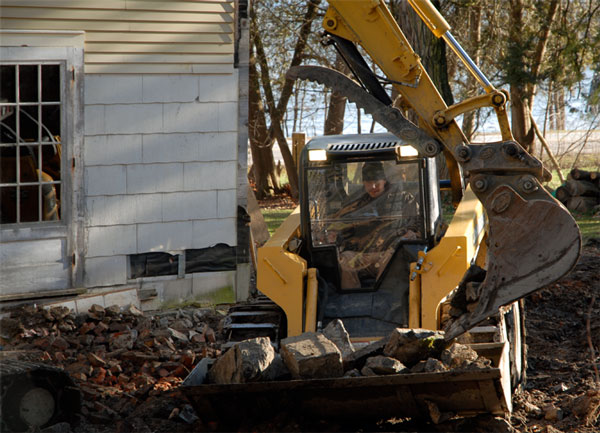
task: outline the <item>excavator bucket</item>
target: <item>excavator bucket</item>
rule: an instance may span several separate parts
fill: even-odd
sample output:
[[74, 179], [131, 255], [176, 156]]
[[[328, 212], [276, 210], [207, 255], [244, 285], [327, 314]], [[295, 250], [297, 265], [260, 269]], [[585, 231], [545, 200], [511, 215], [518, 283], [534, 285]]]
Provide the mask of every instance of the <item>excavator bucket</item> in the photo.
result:
[[484, 280], [478, 288], [479, 297], [474, 312], [463, 315], [446, 328], [446, 338], [451, 339], [463, 333], [485, 319], [497, 313], [500, 306], [507, 305], [555, 281], [570, 271], [579, 259], [581, 244], [581, 237], [577, 224], [569, 212], [556, 200], [531, 176], [527, 176], [528, 188], [531, 196], [526, 199], [516, 191], [514, 182], [487, 176], [487, 180], [498, 185], [491, 193], [482, 192], [478, 194], [487, 212], [489, 226], [488, 239], [487, 272]]

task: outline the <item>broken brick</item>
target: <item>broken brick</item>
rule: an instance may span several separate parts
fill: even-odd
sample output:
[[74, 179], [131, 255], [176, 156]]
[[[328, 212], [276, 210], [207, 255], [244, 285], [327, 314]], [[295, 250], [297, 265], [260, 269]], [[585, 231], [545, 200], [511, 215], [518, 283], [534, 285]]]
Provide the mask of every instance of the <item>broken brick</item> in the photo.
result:
[[135, 305], [131, 304], [129, 304], [123, 311], [124, 314], [128, 314], [133, 316], [140, 317], [144, 315], [142, 311], [138, 309]]
[[102, 306], [97, 304], [93, 304], [88, 310], [88, 313], [91, 318], [98, 320], [102, 320], [105, 316], [105, 310]]
[[107, 372], [107, 370], [102, 367], [95, 367], [93, 371], [91, 380], [95, 382], [96, 383], [101, 384], [104, 382]]
[[49, 336], [41, 338], [39, 338], [33, 341], [33, 345], [43, 350], [49, 350], [52, 345], [55, 339], [55, 337], [51, 335], [49, 335]]
[[215, 332], [212, 328], [208, 327], [207, 328], [204, 333], [204, 336], [207, 342], [211, 343], [215, 343], [216, 341], [216, 336]]
[[193, 367], [195, 359], [195, 355], [194, 353], [190, 351], [186, 351], [183, 355], [182, 353], [181, 361], [185, 366], [189, 368]]
[[105, 308], [105, 312], [106, 316], [111, 317], [117, 317], [119, 316], [121, 312], [121, 308], [118, 305], [114, 304]]
[[60, 321], [66, 318], [70, 313], [70, 309], [64, 306], [54, 306], [56, 307], [51, 307], [49, 310], [50, 315], [57, 321]]
[[99, 322], [95, 327], [93, 331], [97, 336], [99, 336], [103, 334], [104, 332], [108, 331], [109, 327], [106, 323], [102, 322]]
[[87, 358], [92, 366], [97, 367], [103, 367], [106, 365], [106, 361], [95, 354], [93, 353], [89, 353], [87, 357]]
[[84, 322], [79, 329], [79, 333], [83, 335], [88, 333], [92, 331], [96, 326], [97, 325], [93, 322]]

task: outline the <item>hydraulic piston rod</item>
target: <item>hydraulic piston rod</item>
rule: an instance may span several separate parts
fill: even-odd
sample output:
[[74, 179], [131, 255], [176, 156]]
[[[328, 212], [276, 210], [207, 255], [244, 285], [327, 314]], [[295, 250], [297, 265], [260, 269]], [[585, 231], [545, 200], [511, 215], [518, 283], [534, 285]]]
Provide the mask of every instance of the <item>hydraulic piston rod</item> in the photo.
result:
[[450, 32], [451, 27], [444, 18], [431, 3], [429, 0], [408, 0], [411, 6], [436, 37], [444, 39], [444, 40], [460, 59], [469, 71], [485, 90], [488, 94], [496, 90], [494, 87], [483, 73], [469, 56]]

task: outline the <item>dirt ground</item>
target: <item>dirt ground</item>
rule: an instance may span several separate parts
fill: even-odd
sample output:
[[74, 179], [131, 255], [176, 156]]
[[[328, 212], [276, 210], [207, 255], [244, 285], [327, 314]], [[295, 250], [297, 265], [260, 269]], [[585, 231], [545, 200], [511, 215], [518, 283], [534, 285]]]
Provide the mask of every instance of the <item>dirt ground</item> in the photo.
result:
[[[288, 414], [275, 414], [266, 421], [242, 424], [241, 431], [371, 431], [422, 432], [433, 431], [482, 432], [575, 432], [590, 433], [600, 431], [600, 379], [594, 365], [600, 368], [600, 238], [589, 242], [584, 248], [580, 261], [568, 276], [528, 297], [526, 301], [526, 313], [528, 356], [527, 382], [521, 391], [514, 396], [514, 412], [507, 419], [484, 417], [454, 420], [439, 424], [409, 420], [390, 420], [364, 425], [350, 421], [343, 424], [292, 417]], [[182, 382], [177, 380], [162, 388], [156, 386], [135, 391], [100, 395], [87, 392], [83, 393], [85, 415], [79, 416], [79, 425], [58, 424], [47, 428], [43, 432], [84, 433], [141, 432], [198, 432], [213, 431], [218, 425], [204, 422], [198, 418], [178, 385]], [[188, 343], [185, 350], [212, 356], [218, 355], [222, 337], [218, 332], [218, 323], [223, 314], [216, 312], [210, 316], [203, 312], [204, 329], [211, 327], [217, 330], [215, 342], [201, 342], [202, 352]], [[16, 344], [12, 347], [5, 342], [4, 351], [21, 346]], [[47, 362], [54, 363], [54, 354], [50, 353]]]

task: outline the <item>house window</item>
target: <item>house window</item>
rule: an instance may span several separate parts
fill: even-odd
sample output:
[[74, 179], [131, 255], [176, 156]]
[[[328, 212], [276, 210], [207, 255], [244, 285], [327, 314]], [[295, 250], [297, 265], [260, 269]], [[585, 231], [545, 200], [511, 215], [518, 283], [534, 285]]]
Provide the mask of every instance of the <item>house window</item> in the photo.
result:
[[63, 94], [61, 74], [63, 66], [59, 63], [35, 62], [37, 63], [3, 63], [0, 67], [0, 224], [41, 223], [61, 220], [61, 196], [63, 192], [62, 153], [61, 140], [62, 136]]

